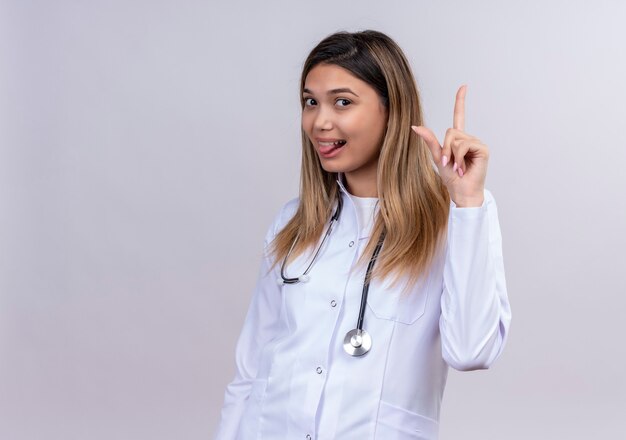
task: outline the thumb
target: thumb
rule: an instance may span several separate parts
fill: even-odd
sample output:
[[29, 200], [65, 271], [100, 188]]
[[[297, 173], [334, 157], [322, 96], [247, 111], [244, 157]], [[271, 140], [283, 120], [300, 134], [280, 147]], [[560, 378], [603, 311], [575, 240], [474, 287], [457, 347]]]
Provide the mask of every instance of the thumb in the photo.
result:
[[428, 147], [435, 163], [438, 165], [441, 163], [441, 158], [442, 150], [440, 145], [434, 133], [429, 129], [425, 127], [421, 126], [411, 126], [412, 130], [424, 140]]

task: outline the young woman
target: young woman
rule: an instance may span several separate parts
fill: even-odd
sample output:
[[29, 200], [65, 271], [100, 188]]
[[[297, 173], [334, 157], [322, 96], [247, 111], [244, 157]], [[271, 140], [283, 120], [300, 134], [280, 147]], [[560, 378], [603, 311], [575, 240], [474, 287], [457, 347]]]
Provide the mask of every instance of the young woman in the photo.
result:
[[504, 275], [500, 227], [495, 200], [484, 186], [489, 153], [486, 144], [464, 132], [465, 85], [457, 91], [453, 122], [441, 145], [434, 134], [424, 126], [418, 92], [409, 64], [400, 48], [387, 36], [374, 30], [354, 33], [338, 32], [321, 41], [308, 56], [301, 76], [302, 128], [302, 157], [300, 197], [285, 203], [267, 232], [261, 271], [236, 349], [236, 375], [226, 390], [217, 439], [437, 439], [440, 406], [449, 366], [462, 371], [488, 368], [501, 353], [506, 340], [511, 317]]

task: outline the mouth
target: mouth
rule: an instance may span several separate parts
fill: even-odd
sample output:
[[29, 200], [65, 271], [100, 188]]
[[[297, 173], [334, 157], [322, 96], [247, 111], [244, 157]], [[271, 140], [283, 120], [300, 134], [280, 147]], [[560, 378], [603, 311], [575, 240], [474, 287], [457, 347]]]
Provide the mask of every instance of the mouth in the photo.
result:
[[317, 139], [318, 144], [320, 153], [324, 155], [327, 155], [340, 148], [344, 146], [348, 141], [339, 139], [335, 140], [325, 140]]

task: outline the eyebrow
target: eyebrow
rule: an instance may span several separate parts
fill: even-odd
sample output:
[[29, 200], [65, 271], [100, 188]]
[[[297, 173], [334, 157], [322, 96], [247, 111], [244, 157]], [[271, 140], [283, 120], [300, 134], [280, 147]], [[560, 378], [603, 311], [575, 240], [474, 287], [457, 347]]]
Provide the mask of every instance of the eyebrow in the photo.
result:
[[[342, 93], [349, 93], [354, 95], [357, 97], [359, 96], [349, 88], [338, 88], [330, 90], [329, 90], [326, 95], [330, 95]], [[305, 88], [304, 87], [303, 92], [304, 93], [313, 94], [309, 89]]]

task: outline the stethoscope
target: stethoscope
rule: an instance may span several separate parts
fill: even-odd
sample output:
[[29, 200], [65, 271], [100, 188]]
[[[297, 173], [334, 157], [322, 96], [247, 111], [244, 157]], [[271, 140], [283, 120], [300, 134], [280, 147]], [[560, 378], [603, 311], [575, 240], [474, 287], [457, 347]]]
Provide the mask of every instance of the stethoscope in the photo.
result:
[[[383, 231], [367, 267], [362, 293], [359, 314], [356, 327], [345, 334], [343, 348], [348, 354], [354, 356], [361, 356], [367, 353], [370, 349], [372, 345], [372, 339], [369, 333], [363, 329], [363, 323], [369, 288], [369, 283], [370, 275], [375, 263], [383, 243], [385, 235], [385, 231]], [[327, 230], [310, 263], [302, 275], [294, 278], [287, 278], [284, 272], [286, 263], [300, 235], [297, 235], [288, 253], [284, 259], [281, 266], [281, 277], [278, 281], [279, 284], [295, 284], [299, 282], [307, 282], [310, 278], [308, 274], [310, 271], [319, 253], [331, 232], [334, 225], [338, 220], [343, 207], [342, 195], [339, 195], [337, 208], [331, 219]]]

